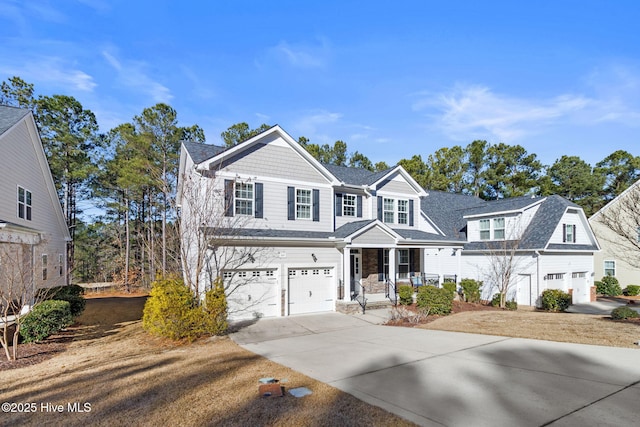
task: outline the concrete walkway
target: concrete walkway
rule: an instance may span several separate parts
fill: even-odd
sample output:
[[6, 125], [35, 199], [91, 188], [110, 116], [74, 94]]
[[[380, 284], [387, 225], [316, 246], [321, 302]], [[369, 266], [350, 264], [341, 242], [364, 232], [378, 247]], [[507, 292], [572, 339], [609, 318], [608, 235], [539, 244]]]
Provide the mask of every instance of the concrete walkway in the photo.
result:
[[541, 341], [376, 325], [373, 317], [351, 316], [335, 313], [261, 320], [233, 334], [232, 339], [247, 349], [349, 393], [364, 401], [383, 408], [420, 425], [431, 426], [586, 426], [597, 425], [634, 426], [640, 424], [640, 350]]

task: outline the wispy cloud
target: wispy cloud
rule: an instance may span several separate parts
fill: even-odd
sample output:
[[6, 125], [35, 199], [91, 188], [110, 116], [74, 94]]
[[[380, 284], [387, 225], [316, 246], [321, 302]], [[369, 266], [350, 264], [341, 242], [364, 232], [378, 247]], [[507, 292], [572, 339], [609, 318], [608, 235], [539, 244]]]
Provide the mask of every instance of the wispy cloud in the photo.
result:
[[313, 111], [297, 120], [293, 125], [292, 129], [300, 135], [304, 136], [310, 139], [312, 143], [322, 144], [336, 142], [327, 133], [330, 127], [335, 126], [341, 119], [343, 115], [341, 113], [325, 111], [326, 110], [316, 110], [318, 111]]
[[151, 78], [146, 71], [147, 66], [144, 62], [136, 61], [123, 61], [119, 59], [113, 54], [105, 50], [101, 53], [105, 60], [117, 73], [118, 83], [124, 86], [143, 93], [151, 97], [152, 100], [157, 103], [169, 103], [173, 97], [169, 88]]
[[326, 39], [319, 39], [318, 43], [314, 44], [304, 44], [306, 43], [293, 44], [286, 41], [282, 41], [275, 46], [268, 49], [268, 55], [293, 67], [300, 68], [322, 68], [328, 65], [331, 50], [329, 44]]
[[76, 68], [63, 58], [42, 56], [26, 59], [25, 62], [19, 65], [0, 65], [0, 72], [7, 75], [19, 75], [27, 81], [33, 81], [50, 84], [55, 87], [68, 89], [72, 92], [92, 92], [97, 85], [92, 76]]

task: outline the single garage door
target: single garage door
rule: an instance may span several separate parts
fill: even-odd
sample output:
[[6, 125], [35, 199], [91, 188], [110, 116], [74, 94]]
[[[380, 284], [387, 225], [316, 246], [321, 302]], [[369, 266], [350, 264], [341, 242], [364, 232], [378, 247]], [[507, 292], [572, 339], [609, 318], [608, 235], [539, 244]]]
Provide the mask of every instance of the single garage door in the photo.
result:
[[257, 270], [235, 270], [222, 272], [225, 279], [225, 284], [230, 283], [227, 287], [227, 299], [230, 318], [235, 319], [244, 319], [260, 317], [272, 317], [280, 315], [279, 281], [276, 269], [261, 269]]
[[328, 311], [333, 311], [335, 306], [333, 291], [335, 268], [326, 267], [322, 268], [314, 267], [312, 268], [301, 268], [289, 269], [289, 314], [298, 314]]

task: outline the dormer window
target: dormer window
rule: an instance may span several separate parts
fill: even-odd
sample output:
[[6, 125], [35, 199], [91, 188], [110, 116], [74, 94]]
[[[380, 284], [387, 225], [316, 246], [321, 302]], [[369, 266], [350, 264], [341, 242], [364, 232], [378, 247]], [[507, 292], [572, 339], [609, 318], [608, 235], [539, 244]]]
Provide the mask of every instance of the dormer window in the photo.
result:
[[563, 242], [566, 243], [575, 243], [576, 241], [576, 225], [570, 224], [563, 224]]
[[505, 238], [505, 218], [496, 218], [493, 220], [494, 232], [494, 239], [497, 240], [504, 240]]
[[480, 239], [483, 240], [490, 240], [490, 220], [488, 219], [482, 219], [479, 221], [480, 231]]

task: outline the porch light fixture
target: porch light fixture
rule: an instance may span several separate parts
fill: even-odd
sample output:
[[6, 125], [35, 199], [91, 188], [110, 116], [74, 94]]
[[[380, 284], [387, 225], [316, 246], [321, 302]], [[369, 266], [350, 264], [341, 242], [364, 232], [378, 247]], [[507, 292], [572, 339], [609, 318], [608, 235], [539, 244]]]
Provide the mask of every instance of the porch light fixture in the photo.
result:
[[317, 258], [315, 254], [313, 252], [311, 255], [314, 262], [317, 262]]

